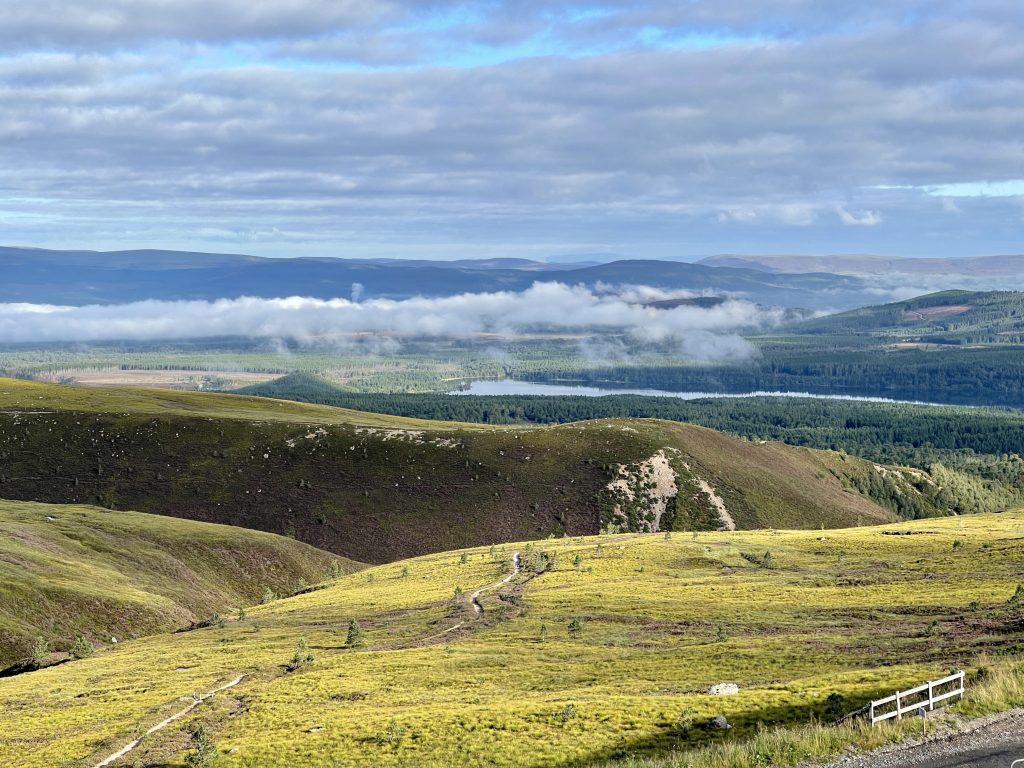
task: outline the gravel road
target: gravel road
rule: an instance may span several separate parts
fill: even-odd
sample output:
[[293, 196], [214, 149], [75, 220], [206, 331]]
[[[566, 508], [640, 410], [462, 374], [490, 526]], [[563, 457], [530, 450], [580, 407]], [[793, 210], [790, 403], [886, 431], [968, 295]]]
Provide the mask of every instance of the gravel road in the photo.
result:
[[946, 730], [924, 743], [885, 748], [862, 756], [844, 758], [823, 768], [1010, 768], [1016, 760], [1022, 761], [1014, 768], [1024, 768], [1024, 709], [1019, 709], [964, 724], [959, 732]]

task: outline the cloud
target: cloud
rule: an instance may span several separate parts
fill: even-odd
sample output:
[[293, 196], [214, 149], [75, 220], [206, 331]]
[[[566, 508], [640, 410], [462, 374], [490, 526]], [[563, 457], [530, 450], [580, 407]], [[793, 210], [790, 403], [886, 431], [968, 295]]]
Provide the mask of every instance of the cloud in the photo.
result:
[[466, 294], [443, 298], [415, 298], [401, 301], [370, 299], [358, 303], [345, 299], [323, 300], [299, 297], [275, 299], [242, 298], [229, 300], [168, 302], [148, 301], [119, 305], [73, 307], [29, 304], [0, 304], [0, 342], [91, 342], [107, 340], [148, 340], [237, 336], [292, 340], [305, 344], [333, 344], [357, 334], [470, 338], [482, 333], [505, 335], [540, 329], [566, 331], [623, 332], [639, 343], [679, 341], [685, 354], [702, 359], [722, 359], [749, 353], [749, 347], [736, 336], [739, 331], [775, 325], [783, 318], [780, 310], [766, 310], [748, 302], [731, 299], [711, 308], [683, 306], [660, 311], [634, 302], [636, 296], [662, 296], [664, 292], [636, 286], [623, 295], [594, 292], [586, 288], [555, 283], [536, 283], [526, 291]]
[[872, 227], [882, 223], [882, 217], [880, 213], [870, 210], [855, 214], [848, 211], [842, 207], [838, 207], [837, 212], [843, 224], [847, 226], [863, 226]]
[[[412, 0], [209, 0], [97, 0], [91, 3], [44, 0], [7, 5], [0, 36], [0, 219], [7, 242], [101, 248], [156, 246], [215, 250], [242, 243], [263, 254], [431, 256], [540, 255], [576, 250], [670, 256], [843, 245], [1005, 251], [1020, 241], [1015, 199], [991, 194], [1013, 192], [1024, 94], [1024, 23], [1016, 0], [842, 4], [805, 0], [690, 2], [583, 2]], [[945, 216], [930, 196], [972, 193], [962, 217]]]

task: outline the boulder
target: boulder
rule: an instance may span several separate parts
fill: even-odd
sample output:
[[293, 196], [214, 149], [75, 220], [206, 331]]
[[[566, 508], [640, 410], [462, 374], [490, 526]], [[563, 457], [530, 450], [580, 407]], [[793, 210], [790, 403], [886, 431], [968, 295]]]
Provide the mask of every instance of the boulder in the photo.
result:
[[720, 683], [710, 687], [709, 694], [718, 696], [729, 695], [735, 695], [739, 693], [739, 685], [732, 683]]

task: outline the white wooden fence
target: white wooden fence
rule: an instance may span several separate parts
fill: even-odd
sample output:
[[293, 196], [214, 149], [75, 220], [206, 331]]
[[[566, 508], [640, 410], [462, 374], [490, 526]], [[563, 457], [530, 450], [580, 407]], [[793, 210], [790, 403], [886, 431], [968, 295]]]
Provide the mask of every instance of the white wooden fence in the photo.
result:
[[[955, 697], [962, 699], [965, 691], [965, 673], [962, 671], [942, 679], [930, 682], [906, 691], [897, 691], [894, 695], [870, 702], [870, 716], [872, 725], [893, 718], [901, 719], [903, 715], [914, 713], [923, 708], [933, 710], [936, 704]], [[875, 713], [882, 708], [888, 710], [877, 714]], [[888, 708], [889, 704], [894, 704], [894, 708]]]

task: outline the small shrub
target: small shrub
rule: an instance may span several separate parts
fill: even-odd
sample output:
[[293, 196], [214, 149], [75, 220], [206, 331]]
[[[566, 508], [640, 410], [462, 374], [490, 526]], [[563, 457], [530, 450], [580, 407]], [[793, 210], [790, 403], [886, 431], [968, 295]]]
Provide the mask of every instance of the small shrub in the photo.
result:
[[401, 742], [407, 733], [407, 729], [396, 721], [392, 720], [384, 734], [377, 737], [377, 745], [397, 744]]
[[346, 645], [348, 648], [355, 649], [364, 647], [363, 632], [358, 622], [354, 618], [349, 620], [346, 639]]
[[190, 751], [186, 754], [184, 763], [187, 768], [207, 768], [216, 764], [219, 755], [216, 747], [210, 738], [206, 727], [203, 723], [199, 723], [192, 729]]
[[220, 613], [214, 613], [209, 617], [199, 622], [196, 626], [199, 628], [223, 628], [225, 625], [225, 619]]
[[583, 561], [582, 555], [578, 552], [573, 559], [573, 564], [574, 568], [578, 571], [581, 569]]
[[314, 661], [315, 657], [309, 649], [305, 638], [300, 638], [298, 642], [293, 656], [288, 665], [289, 671], [294, 671]]
[[688, 707], [681, 711], [674, 724], [674, 730], [679, 739], [689, 739], [694, 727], [694, 711]]
[[759, 555], [748, 552], [741, 552], [740, 557], [754, 565], [767, 569], [773, 569], [775, 566], [773, 557], [770, 551], [765, 551], [763, 555]]
[[564, 706], [559, 715], [559, 718], [562, 723], [566, 723], [575, 717], [577, 712], [577, 707], [573, 703], [569, 703]]
[[667, 541], [671, 540], [672, 536], [672, 535], [671, 531], [665, 531], [664, 536], [664, 540]]
[[582, 637], [585, 623], [583, 618], [579, 617], [575, 617], [568, 623], [568, 635], [570, 639], [578, 639]]
[[371, 573], [367, 575], [367, 584], [373, 584], [375, 581], [375, 575]]
[[78, 659], [83, 659], [91, 657], [95, 651], [93, 644], [83, 636], [79, 636], [74, 642], [70, 648], [70, 652], [73, 658]]
[[277, 599], [277, 595], [272, 589], [268, 587], [264, 592], [261, 599], [261, 604], [268, 604], [273, 602]]
[[539, 641], [543, 643], [547, 638], [547, 625], [543, 622], [540, 627], [539, 636]]
[[409, 571], [408, 567], [403, 567], [401, 570], [400, 574], [400, 578], [405, 579], [409, 578]]
[[719, 624], [716, 629], [716, 642], [720, 643], [725, 642], [730, 638], [724, 628]]
[[463, 589], [459, 586], [455, 586], [453, 594], [453, 600], [457, 601], [462, 598], [463, 594], [464, 594]]
[[955, 551], [960, 549], [964, 546], [964, 542], [959, 539], [955, 539], [952, 544], [952, 549]]
[[309, 584], [301, 577], [298, 582], [294, 591], [294, 594], [299, 594], [309, 589]]
[[33, 643], [30, 649], [30, 659], [32, 666], [38, 669], [45, 665], [49, 657], [50, 650], [47, 642], [39, 636]]
[[837, 692], [833, 692], [826, 698], [825, 705], [825, 716], [831, 720], [837, 720], [843, 716], [845, 709], [845, 697], [841, 694]]
[[245, 620], [247, 616], [246, 610], [244, 606], [238, 608], [238, 621], [240, 622]]
[[462, 552], [464, 553], [461, 553], [459, 561], [460, 565], [464, 565], [468, 563], [468, 555], [466, 552]]
[[1019, 584], [1016, 589], [1014, 595], [1009, 599], [1008, 603], [1011, 605], [1017, 605], [1024, 604], [1024, 584]]
[[343, 576], [343, 570], [339, 560], [332, 560], [328, 568], [328, 574], [327, 572], [328, 579], [333, 580]]

